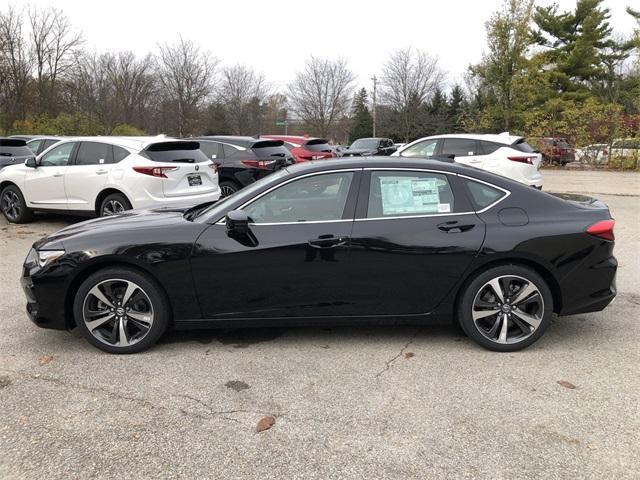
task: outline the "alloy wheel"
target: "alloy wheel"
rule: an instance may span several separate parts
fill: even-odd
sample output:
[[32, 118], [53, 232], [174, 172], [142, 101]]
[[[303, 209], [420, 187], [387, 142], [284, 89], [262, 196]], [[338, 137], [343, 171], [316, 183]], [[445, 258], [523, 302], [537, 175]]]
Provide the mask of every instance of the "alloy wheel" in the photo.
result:
[[153, 306], [147, 293], [138, 285], [131, 281], [119, 279], [109, 279], [96, 284], [86, 295], [83, 304], [83, 320], [86, 327], [93, 337], [108, 345], [119, 347], [126, 347], [137, 343], [143, 339], [151, 329], [154, 319], [154, 313]]
[[505, 275], [494, 278], [483, 285], [477, 293], [474, 299], [472, 309], [472, 318], [475, 326], [482, 335], [491, 341], [501, 344], [511, 344], [520, 342], [531, 336], [539, 328], [544, 316], [544, 303], [542, 295], [538, 287], [531, 281], [523, 277], [512, 275]]
[[220, 187], [221, 193], [221, 195], [223, 198], [228, 196], [236, 192], [236, 189], [231, 186], [227, 185], [223, 185]]
[[125, 208], [119, 201], [115, 200], [110, 200], [103, 205], [102, 212], [102, 216], [110, 216], [120, 214], [125, 212]]
[[1, 207], [3, 212], [9, 220], [14, 221], [18, 219], [20, 215], [22, 208], [21, 202], [19, 196], [14, 191], [8, 190], [2, 196]]

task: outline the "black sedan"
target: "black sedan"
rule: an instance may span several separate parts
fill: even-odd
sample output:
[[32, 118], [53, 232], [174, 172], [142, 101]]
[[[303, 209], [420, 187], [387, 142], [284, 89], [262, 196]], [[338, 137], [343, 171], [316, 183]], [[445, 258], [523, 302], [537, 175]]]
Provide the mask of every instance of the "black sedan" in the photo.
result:
[[189, 208], [134, 211], [72, 225], [35, 243], [25, 262], [22, 283], [28, 300], [27, 313], [38, 326], [57, 329], [79, 328], [88, 341], [99, 348], [112, 353], [134, 353], [152, 346], [167, 328], [214, 326], [232, 327], [281, 324], [318, 325], [325, 322], [398, 321], [422, 324], [457, 320], [468, 335], [482, 346], [499, 351], [514, 351], [534, 343], [548, 327], [553, 314], [565, 315], [602, 310], [616, 295], [613, 223], [607, 205], [587, 197], [558, 197], [489, 173], [446, 161], [415, 159], [341, 159], [289, 166], [216, 203]]
[[393, 140], [386, 138], [361, 138], [356, 140], [346, 149], [340, 153], [344, 156], [388, 156], [395, 152], [397, 149], [394, 144]]

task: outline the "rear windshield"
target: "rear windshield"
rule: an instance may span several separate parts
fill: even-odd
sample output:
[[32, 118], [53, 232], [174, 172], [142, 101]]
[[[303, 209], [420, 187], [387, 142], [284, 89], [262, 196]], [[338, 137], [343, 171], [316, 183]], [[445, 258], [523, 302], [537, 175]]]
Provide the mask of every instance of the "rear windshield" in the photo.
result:
[[521, 139], [514, 142], [511, 146], [511, 147], [519, 151], [526, 153], [532, 153], [537, 151], [523, 139]]
[[321, 152], [332, 152], [332, 149], [327, 140], [323, 139], [312, 139], [305, 143], [303, 147], [308, 151]]
[[256, 143], [252, 146], [252, 150], [254, 154], [258, 157], [289, 157], [290, 155], [289, 151], [284, 145], [284, 141], [272, 140], [262, 141]]
[[22, 145], [18, 146], [5, 145], [2, 143], [0, 143], [0, 156], [6, 157], [11, 156], [11, 157], [18, 156], [33, 156], [33, 152], [24, 144], [24, 141], [21, 141]]
[[199, 142], [194, 142], [187, 141], [183, 142], [161, 142], [152, 144], [140, 153], [151, 160], [158, 162], [198, 163], [207, 162], [208, 158], [200, 149]]

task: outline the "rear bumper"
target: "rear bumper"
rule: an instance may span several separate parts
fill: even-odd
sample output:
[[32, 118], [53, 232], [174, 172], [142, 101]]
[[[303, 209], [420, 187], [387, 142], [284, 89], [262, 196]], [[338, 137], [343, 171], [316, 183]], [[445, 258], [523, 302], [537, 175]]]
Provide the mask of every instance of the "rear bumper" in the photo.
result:
[[[562, 316], [601, 311], [612, 302], [617, 294], [616, 280], [617, 262], [616, 258], [611, 255], [603, 260], [587, 266], [578, 268], [571, 273], [563, 282], [564, 286], [563, 303], [562, 309], [558, 314]], [[611, 245], [602, 245], [600, 249], [613, 249], [611, 242], [605, 242]]]
[[207, 202], [220, 200], [221, 192], [219, 187], [215, 190], [204, 194], [169, 197], [161, 196], [155, 196], [148, 192], [143, 196], [141, 195], [132, 199], [132, 205], [134, 209], [150, 209], [156, 207], [174, 206], [195, 205]]

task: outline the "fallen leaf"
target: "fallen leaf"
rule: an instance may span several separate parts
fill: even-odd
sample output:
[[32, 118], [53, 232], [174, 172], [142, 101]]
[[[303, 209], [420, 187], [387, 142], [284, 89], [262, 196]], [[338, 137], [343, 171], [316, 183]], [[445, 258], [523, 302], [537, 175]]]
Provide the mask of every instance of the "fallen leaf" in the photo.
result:
[[21, 415], [19, 418], [20, 423], [24, 424], [27, 423], [29, 417], [25, 415]]
[[138, 440], [140, 437], [140, 433], [137, 433], [137, 432], [133, 434], [133, 438], [136, 440]]
[[269, 429], [275, 424], [275, 418], [272, 416], [265, 416], [257, 423], [256, 430], [258, 433]]
[[569, 389], [575, 389], [577, 388], [576, 385], [564, 380], [558, 380], [557, 383], [562, 386]]
[[411, 352], [406, 352], [404, 355], [405, 358], [407, 359], [411, 358], [415, 356], [415, 353]]
[[47, 355], [43, 355], [39, 360], [39, 364], [42, 366], [49, 364], [53, 359], [53, 356]]

